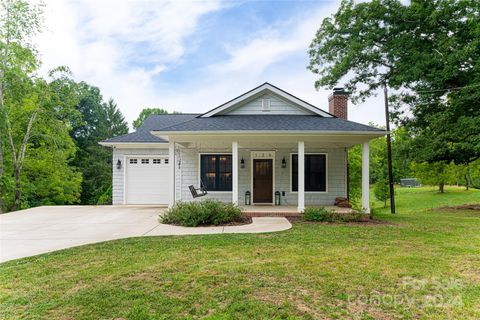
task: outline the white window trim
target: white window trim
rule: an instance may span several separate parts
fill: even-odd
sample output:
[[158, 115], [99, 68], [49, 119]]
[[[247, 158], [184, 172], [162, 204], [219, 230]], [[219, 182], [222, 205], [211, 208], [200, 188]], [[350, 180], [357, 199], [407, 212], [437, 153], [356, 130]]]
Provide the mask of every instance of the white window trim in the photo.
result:
[[127, 186], [126, 182], [127, 174], [127, 165], [130, 158], [137, 158], [139, 159], [143, 157], [144, 158], [161, 158], [166, 159], [164, 158], [169, 158], [169, 154], [165, 155], [166, 154], [160, 155], [151, 155], [131, 154], [124, 154], [123, 157], [123, 205], [127, 205], [127, 197], [126, 199], [127, 191]]
[[[216, 151], [218, 152], [206, 152], [198, 153], [198, 177], [197, 182], [198, 180], [198, 186], [200, 186], [201, 182], [201, 156], [204, 155], [228, 155], [232, 156], [232, 152], [220, 152]], [[228, 194], [233, 192], [231, 191], [211, 191], [207, 189], [207, 192], [210, 194]], [[233, 164], [232, 166], [232, 176], [233, 174]], [[232, 161], [233, 161], [233, 157], [232, 157]], [[233, 184], [232, 187], [233, 189]]]
[[[251, 161], [250, 167], [251, 171], [250, 177], [251, 197], [251, 204], [255, 206], [254, 200], [253, 175], [253, 167], [254, 159], [265, 159], [272, 160], [272, 201], [271, 205], [275, 206], [275, 163], [276, 151], [272, 150], [254, 150], [256, 151], [251, 151], [250, 155]], [[256, 157], [253, 155], [257, 152], [263, 152], [261, 151], [268, 152], [272, 152], [273, 154], [272, 156], [268, 157]], [[270, 203], [259, 203], [257, 204], [263, 205], [267, 204], [268, 205]]]
[[[304, 191], [305, 194], [328, 194], [329, 187], [328, 180], [329, 172], [328, 157], [328, 153], [324, 153], [316, 152], [318, 153], [313, 152], [309, 152], [309, 153], [305, 152], [304, 156], [311, 155], [325, 155], [326, 179], [326, 190], [324, 191]], [[296, 194], [299, 192], [297, 191], [293, 191], [292, 187], [293, 181], [292, 177], [292, 173], [293, 155], [297, 155], [298, 157], [298, 153], [290, 153], [290, 165], [289, 169], [290, 183], [290, 193]]]

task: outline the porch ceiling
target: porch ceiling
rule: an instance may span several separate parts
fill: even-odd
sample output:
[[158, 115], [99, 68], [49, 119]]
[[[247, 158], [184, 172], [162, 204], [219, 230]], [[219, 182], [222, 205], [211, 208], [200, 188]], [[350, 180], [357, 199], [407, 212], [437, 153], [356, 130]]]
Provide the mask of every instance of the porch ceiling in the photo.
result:
[[231, 148], [233, 140], [238, 142], [239, 148], [249, 148], [253, 149], [270, 148], [296, 148], [298, 141], [304, 141], [307, 148], [310, 147], [333, 148], [340, 148], [349, 147], [369, 141], [382, 135], [377, 134], [286, 134], [268, 134], [257, 133], [253, 134], [240, 134], [192, 135], [178, 135], [162, 136], [169, 140], [180, 144], [185, 147], [204, 147]]

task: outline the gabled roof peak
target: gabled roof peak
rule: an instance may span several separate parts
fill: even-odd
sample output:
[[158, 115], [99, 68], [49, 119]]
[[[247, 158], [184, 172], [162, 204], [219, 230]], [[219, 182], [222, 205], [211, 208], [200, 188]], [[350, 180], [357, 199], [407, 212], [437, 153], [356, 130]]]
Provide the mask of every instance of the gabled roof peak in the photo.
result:
[[241, 104], [241, 103], [260, 95], [266, 92], [270, 92], [288, 101], [297, 106], [306, 110], [311, 113], [324, 117], [335, 117], [327, 112], [275, 86], [268, 82], [264, 82], [264, 83], [217, 107], [201, 115], [200, 117], [209, 117], [223, 113], [227, 110], [232, 109]]

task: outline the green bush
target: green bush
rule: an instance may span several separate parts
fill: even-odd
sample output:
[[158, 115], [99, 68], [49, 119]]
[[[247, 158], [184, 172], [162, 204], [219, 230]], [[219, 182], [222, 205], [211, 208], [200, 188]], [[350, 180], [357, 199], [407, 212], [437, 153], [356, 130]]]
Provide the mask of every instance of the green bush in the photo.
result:
[[177, 202], [172, 208], [168, 209], [160, 219], [162, 223], [194, 227], [202, 225], [219, 225], [231, 222], [237, 219], [241, 216], [241, 209], [236, 205], [229, 203], [223, 203], [213, 200], [203, 200], [205, 201], [193, 202]]
[[304, 220], [308, 221], [323, 222], [350, 222], [363, 221], [366, 219], [366, 215], [358, 212], [344, 213], [338, 213], [334, 211], [328, 210], [322, 207], [307, 207], [304, 211], [303, 216]]

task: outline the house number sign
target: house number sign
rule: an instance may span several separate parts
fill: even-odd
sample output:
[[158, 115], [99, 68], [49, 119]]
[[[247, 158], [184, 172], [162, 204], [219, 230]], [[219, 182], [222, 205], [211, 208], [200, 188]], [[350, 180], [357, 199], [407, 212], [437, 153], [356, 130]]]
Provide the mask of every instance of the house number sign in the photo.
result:
[[274, 158], [275, 151], [253, 151], [252, 154], [252, 158], [257, 159], [270, 159]]

